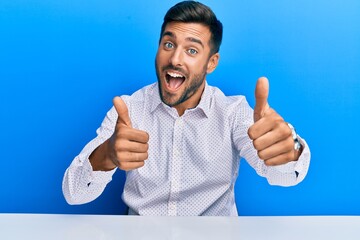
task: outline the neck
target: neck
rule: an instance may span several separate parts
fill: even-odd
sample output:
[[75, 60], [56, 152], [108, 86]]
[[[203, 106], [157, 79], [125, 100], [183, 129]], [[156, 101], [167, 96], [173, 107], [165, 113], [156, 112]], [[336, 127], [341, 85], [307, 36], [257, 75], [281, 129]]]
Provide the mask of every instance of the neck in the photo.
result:
[[205, 81], [206, 83], [205, 79], [203, 82], [194, 94], [188, 99], [182, 103], [178, 105], [174, 106], [174, 107], [177, 111], [179, 116], [182, 116], [187, 109], [195, 108], [199, 103], [201, 99], [201, 97], [204, 91], [205, 87]]

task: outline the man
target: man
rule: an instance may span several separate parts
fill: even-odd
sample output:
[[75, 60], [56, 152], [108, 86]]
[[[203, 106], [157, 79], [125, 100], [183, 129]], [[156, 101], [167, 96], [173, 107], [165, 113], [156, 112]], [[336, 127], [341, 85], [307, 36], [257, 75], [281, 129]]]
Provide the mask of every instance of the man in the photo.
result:
[[259, 78], [255, 91], [256, 105], [253, 112], [243, 96], [227, 97], [218, 89], [207, 84], [206, 75], [216, 69], [219, 59], [219, 49], [222, 38], [222, 25], [209, 7], [194, 1], [184, 1], [173, 6], [164, 17], [155, 64], [158, 82], [139, 90], [130, 96], [115, 97], [113, 102], [114, 106], [108, 113], [97, 133], [97, 137], [91, 141], [73, 161], [65, 174], [63, 182], [63, 191], [68, 204], [82, 204], [93, 200], [101, 194], [117, 168], [127, 171], [123, 195], [123, 199], [129, 208], [129, 214], [150, 215], [214, 215], [237, 216], [235, 201], [234, 186], [238, 174], [240, 157], [244, 157], [260, 176], [266, 177], [269, 183], [286, 186], [294, 185], [302, 181], [307, 172], [310, 160], [310, 153], [305, 141], [297, 136], [292, 126], [288, 124], [267, 103], [269, 86], [267, 78]]

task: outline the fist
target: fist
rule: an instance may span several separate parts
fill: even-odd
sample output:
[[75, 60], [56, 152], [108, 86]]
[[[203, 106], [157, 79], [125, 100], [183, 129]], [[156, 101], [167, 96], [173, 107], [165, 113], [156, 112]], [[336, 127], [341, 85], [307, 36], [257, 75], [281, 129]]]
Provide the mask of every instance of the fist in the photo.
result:
[[113, 103], [118, 115], [118, 117], [114, 133], [109, 141], [109, 156], [112, 162], [119, 168], [126, 171], [135, 169], [144, 166], [145, 161], [148, 157], [148, 147], [149, 136], [147, 132], [140, 130], [132, 128], [132, 126], [127, 107], [124, 101], [120, 97], [116, 97], [113, 99]]
[[263, 77], [258, 80], [256, 85], [255, 94], [256, 103], [254, 109], [254, 124], [249, 128], [248, 133], [249, 137], [253, 140], [254, 147], [257, 151], [259, 158], [263, 160], [267, 166], [272, 166], [284, 164], [298, 159], [298, 153], [294, 149], [294, 142], [291, 130], [282, 117], [273, 109], [268, 105], [269, 85], [267, 78]]

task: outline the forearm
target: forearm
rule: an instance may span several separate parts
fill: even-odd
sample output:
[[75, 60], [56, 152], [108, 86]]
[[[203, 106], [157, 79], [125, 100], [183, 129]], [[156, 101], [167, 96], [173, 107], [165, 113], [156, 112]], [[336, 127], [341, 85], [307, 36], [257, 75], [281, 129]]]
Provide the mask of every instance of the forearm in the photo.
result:
[[303, 139], [299, 139], [302, 146], [300, 152], [299, 150], [299, 155], [297, 161], [293, 161], [286, 164], [281, 165], [269, 168], [268, 172], [266, 176], [267, 179], [270, 184], [275, 185], [287, 186], [291, 186], [295, 185], [299, 183], [304, 179], [307, 174], [310, 163], [310, 156], [311, 158], [309, 147]]
[[64, 196], [69, 204], [80, 204], [92, 201], [102, 193], [107, 184], [111, 181], [113, 173], [115, 172], [116, 168], [110, 171], [100, 171], [104, 169], [110, 170], [112, 168], [107, 163], [105, 156], [108, 140], [112, 135], [114, 131], [114, 126], [116, 121], [117, 115], [113, 107], [107, 114], [99, 129], [97, 131], [97, 137], [88, 143], [80, 153], [78, 156], [76, 156], [66, 171], [64, 175], [62, 187]]
[[101, 194], [105, 188], [108, 182], [110, 182], [112, 177], [113, 171], [109, 172], [93, 172], [91, 166], [89, 162], [80, 163], [79, 159], [76, 158], [66, 171], [63, 180], [62, 188], [64, 196], [66, 200], [69, 204], [82, 204], [90, 202], [97, 198]]
[[256, 151], [252, 147], [251, 142], [246, 146], [243, 152], [245, 155], [243, 156], [248, 162], [256, 171], [259, 175], [265, 177], [270, 185], [288, 186], [292, 186], [297, 184], [301, 182], [305, 177], [308, 171], [309, 166], [310, 162], [310, 151], [308, 146], [304, 140], [300, 139], [301, 143], [303, 147], [297, 161], [292, 161], [288, 163], [276, 166], [266, 166], [262, 160], [258, 158]]

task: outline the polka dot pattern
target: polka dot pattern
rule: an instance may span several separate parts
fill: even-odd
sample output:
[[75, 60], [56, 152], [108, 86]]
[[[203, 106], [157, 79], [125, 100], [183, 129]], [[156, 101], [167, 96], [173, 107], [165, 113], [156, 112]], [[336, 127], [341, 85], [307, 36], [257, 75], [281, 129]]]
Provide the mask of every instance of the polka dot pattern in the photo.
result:
[[[187, 110], [182, 116], [178, 116], [177, 110], [161, 103], [157, 82], [140, 90], [129, 96], [122, 96], [128, 107], [131, 120], [134, 127], [148, 132], [150, 137], [149, 144], [149, 157], [144, 167], [127, 172], [123, 195], [123, 199], [130, 209], [129, 214], [181, 216], [208, 215], [237, 216], [235, 201], [234, 186], [239, 170], [240, 157], [244, 157], [260, 176], [266, 177], [270, 184], [283, 185], [287, 186], [297, 184], [306, 174], [309, 163], [310, 153], [306, 145], [301, 157], [297, 162], [275, 167], [268, 167], [259, 159], [250, 139], [247, 134], [247, 130], [253, 123], [253, 112], [243, 96], [226, 97], [219, 89], [206, 85], [201, 101], [196, 108]], [[111, 179], [113, 172], [93, 172], [87, 158], [94, 149], [111, 136], [117, 117], [116, 111], [112, 108], [107, 115], [97, 132], [98, 136], [86, 146], [82, 152], [74, 160], [65, 173], [63, 185], [64, 194], [69, 203], [86, 203], [98, 197]], [[300, 173], [297, 178], [295, 172]]]

